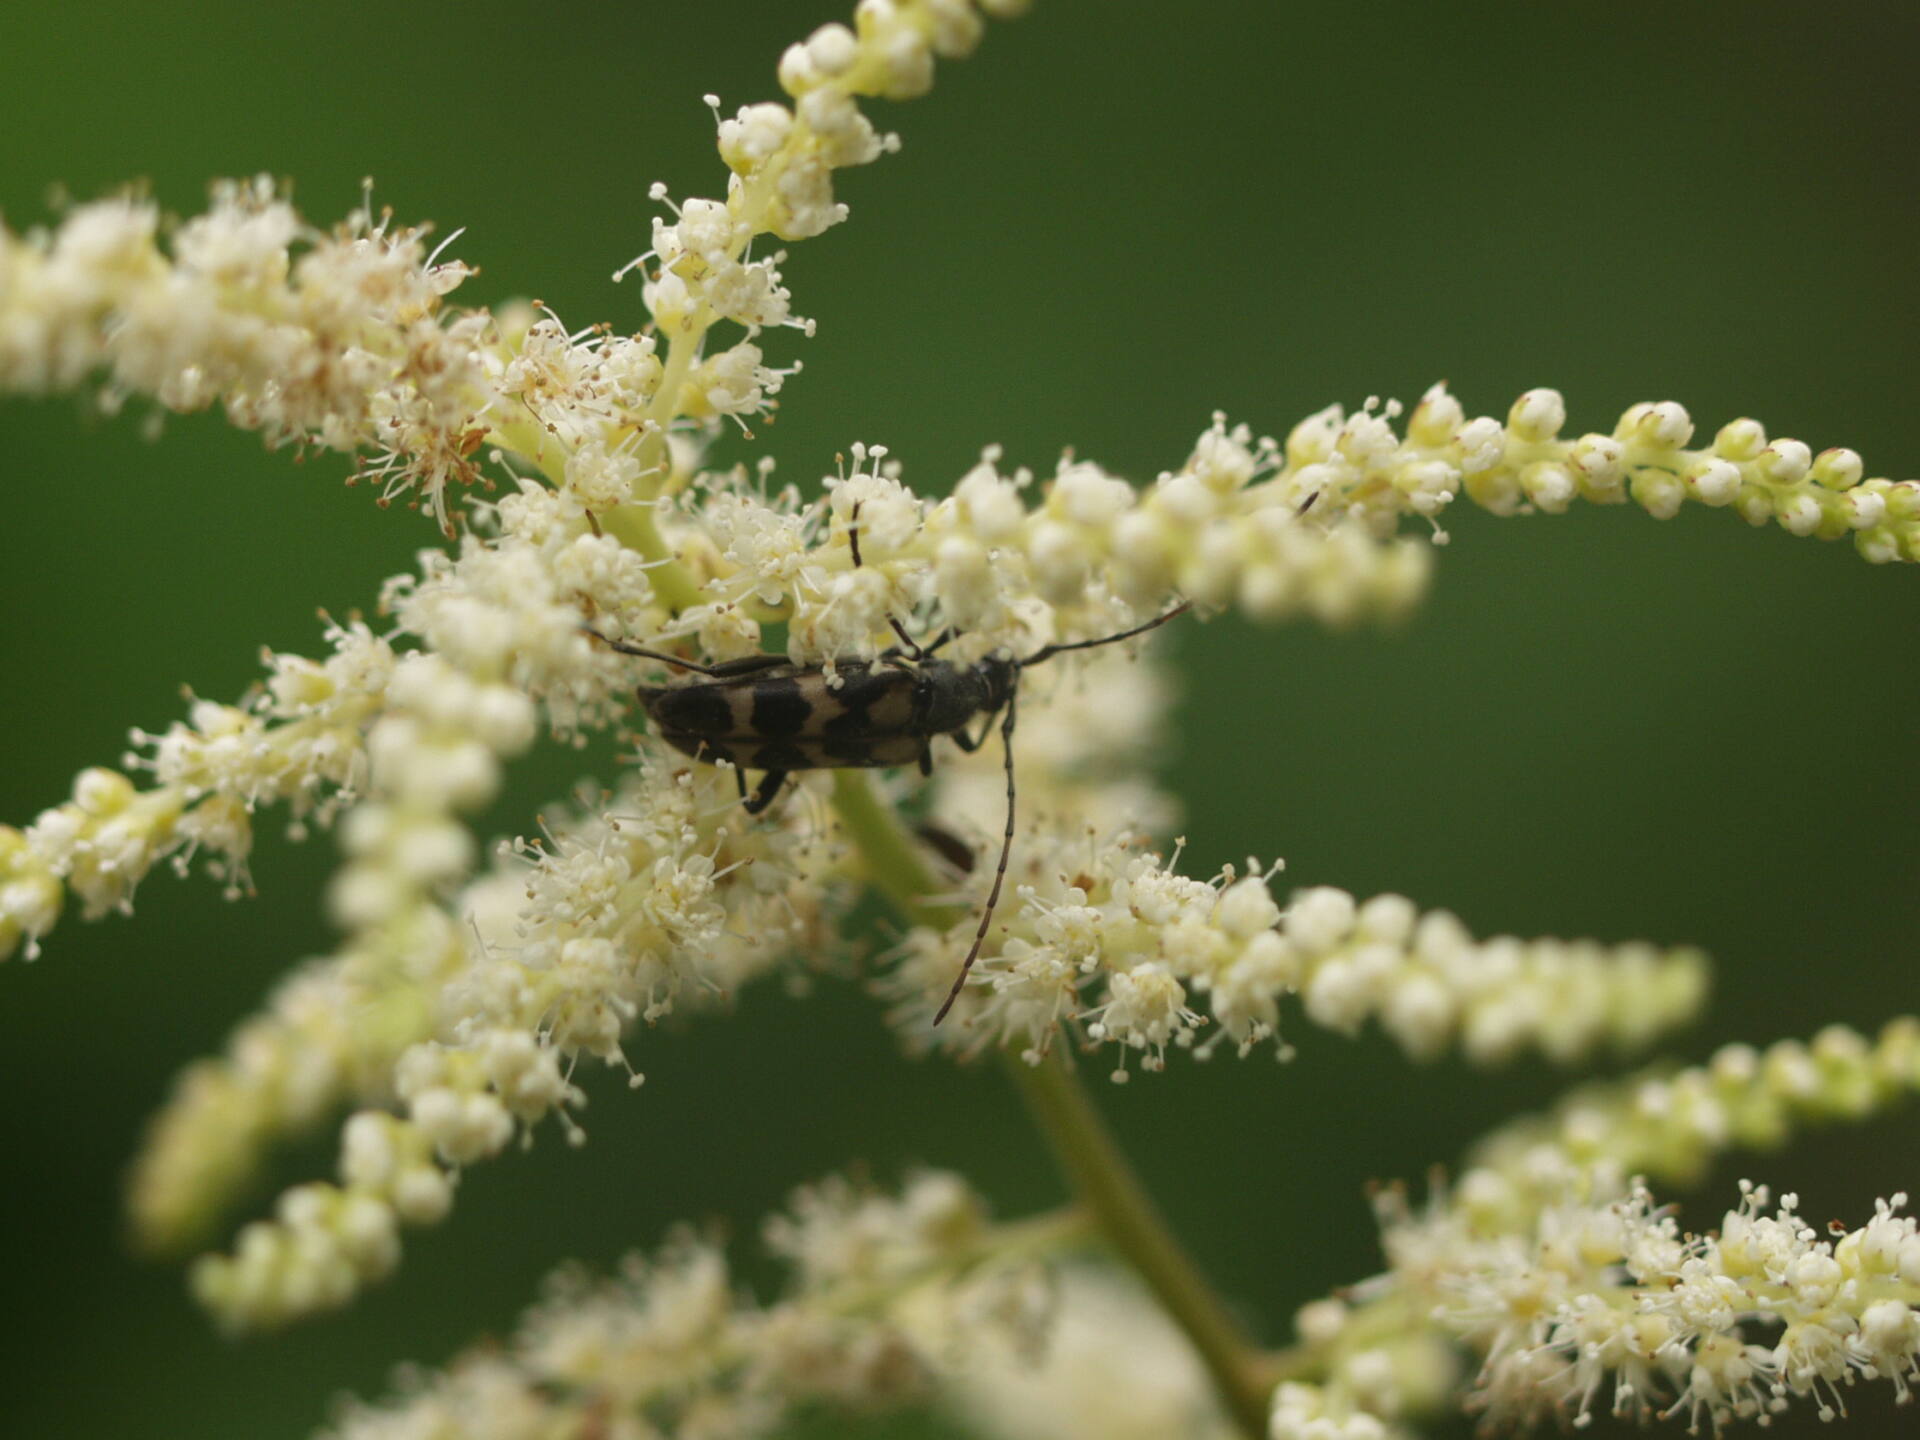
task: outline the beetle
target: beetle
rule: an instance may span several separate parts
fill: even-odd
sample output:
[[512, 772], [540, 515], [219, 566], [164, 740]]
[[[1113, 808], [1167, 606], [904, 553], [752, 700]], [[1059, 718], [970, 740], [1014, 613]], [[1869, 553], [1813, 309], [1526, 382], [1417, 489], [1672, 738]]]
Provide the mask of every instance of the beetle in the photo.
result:
[[[762, 654], [706, 665], [588, 632], [620, 653], [651, 659], [703, 677], [687, 683], [637, 686], [637, 694], [661, 740], [696, 759], [733, 765], [747, 813], [766, 811], [794, 771], [830, 768], [882, 768], [912, 764], [931, 774], [933, 739], [946, 734], [969, 754], [985, 743], [997, 719], [1004, 749], [1008, 807], [999, 863], [978, 929], [958, 975], [932, 1023], [939, 1025], [957, 999], [984, 942], [1008, 866], [1014, 830], [1015, 783], [1011, 747], [1019, 682], [1025, 670], [1059, 654], [1121, 642], [1164, 624], [1191, 608], [1185, 601], [1142, 624], [1099, 639], [1047, 645], [1027, 657], [994, 655], [966, 664], [936, 658], [957, 633], [949, 628], [926, 647], [915, 642], [896, 618], [889, 622], [901, 642], [872, 660], [839, 661], [831, 676], [821, 664], [797, 664], [780, 655]], [[853, 564], [861, 566], [856, 505], [849, 533]], [[749, 768], [764, 772], [758, 787], [748, 796], [743, 772]], [[967, 733], [976, 719], [982, 721], [977, 734]]]

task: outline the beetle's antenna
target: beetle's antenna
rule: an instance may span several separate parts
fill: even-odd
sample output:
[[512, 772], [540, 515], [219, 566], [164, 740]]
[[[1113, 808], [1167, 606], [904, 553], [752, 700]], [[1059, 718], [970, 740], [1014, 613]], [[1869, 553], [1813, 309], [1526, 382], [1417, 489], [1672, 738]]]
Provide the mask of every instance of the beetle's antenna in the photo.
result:
[[[911, 660], [920, 661], [931, 653], [931, 649], [924, 649], [910, 636], [897, 617], [889, 615], [888, 622], [901, 643], [903, 651]], [[848, 535], [854, 569], [864, 568], [859, 542], [858, 520], [863, 501], [856, 501], [849, 517]]]
[[714, 677], [722, 677], [727, 673], [721, 670], [666, 653], [648, 649], [606, 637], [590, 627], [581, 626], [582, 632], [600, 641], [620, 653], [658, 661], [687, 670]]
[[1008, 810], [1002, 849], [992, 886], [975, 937], [958, 974], [932, 1022], [937, 1027], [945, 1018], [961, 992], [982, 946], [997, 905], [1008, 866], [1015, 825], [1015, 776], [1011, 745], [1016, 716], [1017, 682], [1008, 694], [1006, 714], [1001, 726], [1007, 789]]
[[1092, 648], [1126, 640], [1164, 624], [1190, 610], [1192, 601], [1184, 601], [1178, 605], [1145, 623], [1103, 638], [1045, 646], [1033, 655], [1019, 662], [1022, 668], [1039, 663], [1063, 652]]
[[860, 548], [858, 522], [862, 501], [856, 501], [849, 516], [848, 535], [852, 561], [855, 569], [863, 568], [863, 561]]

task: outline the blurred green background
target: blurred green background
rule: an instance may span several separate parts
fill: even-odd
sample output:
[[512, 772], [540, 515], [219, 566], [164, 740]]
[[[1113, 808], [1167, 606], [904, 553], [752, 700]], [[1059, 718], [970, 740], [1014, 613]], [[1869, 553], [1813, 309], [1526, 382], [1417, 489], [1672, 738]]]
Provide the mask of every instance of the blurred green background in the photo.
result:
[[[1744, 413], [1814, 445], [1851, 444], [1876, 475], [1920, 473], [1918, 20], [1907, 6], [1784, 4], [1042, 4], [910, 107], [881, 107], [905, 152], [841, 181], [852, 223], [794, 249], [787, 278], [819, 338], [772, 345], [806, 363], [764, 445], [793, 479], [817, 476], [854, 439], [890, 444], [918, 488], [944, 490], [987, 441], [1044, 468], [1065, 444], [1142, 480], [1179, 461], [1216, 406], [1276, 434], [1314, 408], [1451, 382], [1471, 413], [1500, 412], [1528, 385], [1563, 388], [1577, 429], [1604, 428], [1633, 400], [1680, 398], [1706, 430]], [[1631, 508], [1525, 521], [1457, 513], [1431, 604], [1399, 634], [1179, 627], [1186, 698], [1168, 756], [1199, 872], [1251, 852], [1288, 856], [1290, 877], [1454, 907], [1476, 930], [1700, 941], [1718, 959], [1717, 1004], [1678, 1052], [1879, 1020], [1914, 1003], [1919, 575], [1695, 509], [1664, 525]], [[1060, 1188], [996, 1073], [900, 1060], [856, 987], [746, 994], [738, 1014], [644, 1037], [645, 1091], [598, 1084], [582, 1151], [558, 1137], [472, 1173], [450, 1224], [412, 1238], [402, 1273], [348, 1315], [236, 1347], [209, 1334], [174, 1273], [126, 1257], [117, 1214], [119, 1175], [176, 1067], [215, 1046], [292, 960], [330, 946], [317, 899], [332, 843], [288, 846], [268, 822], [256, 867], [262, 898], [229, 906], [209, 881], [150, 880], [133, 921], [62, 925], [43, 960], [0, 972], [1, 1432], [11, 1435], [258, 1437], [305, 1434], [340, 1390], [379, 1391], [394, 1360], [438, 1361], [476, 1333], [501, 1330], [560, 1258], [604, 1263], [684, 1216], [751, 1222], [797, 1182], [859, 1157], [885, 1174], [916, 1160], [963, 1168], [1010, 1214], [1054, 1202]], [[142, 177], [174, 212], [198, 209], [208, 177], [273, 172], [321, 222], [350, 210], [366, 174], [402, 216], [469, 228], [456, 252], [484, 269], [462, 298], [537, 295], [571, 323], [640, 324], [639, 293], [607, 277], [648, 242], [648, 182], [708, 195], [723, 183], [701, 94], [769, 99], [779, 48], [843, 9], [838, 3], [309, 5], [108, 3], [10, 7], [0, 45], [0, 208], [15, 228], [42, 219], [54, 184], [86, 197]], [[363, 607], [433, 531], [342, 487], [338, 456], [297, 465], [207, 416], [170, 420], [159, 444], [68, 399], [1, 408], [0, 817], [23, 824], [84, 765], [118, 758], [128, 725], [166, 726], [182, 685], [227, 698], [256, 677], [258, 646], [313, 651], [316, 607]], [[1485, 1125], [1556, 1091], [1548, 1068], [1412, 1070], [1383, 1042], [1325, 1037], [1295, 1018], [1299, 1063], [1187, 1064], [1099, 1096], [1180, 1230], [1269, 1337], [1300, 1302], [1375, 1265], [1362, 1185], [1448, 1161]], [[1913, 1113], [1720, 1170], [1703, 1222], [1747, 1173], [1800, 1188], [1810, 1217], [1862, 1217], [1873, 1195], [1918, 1184]], [[585, 765], [570, 752], [532, 760], [498, 823], [514, 827]], [[324, 1146], [292, 1159], [282, 1179], [324, 1170]], [[1876, 1394], [1856, 1435], [1893, 1421]]]

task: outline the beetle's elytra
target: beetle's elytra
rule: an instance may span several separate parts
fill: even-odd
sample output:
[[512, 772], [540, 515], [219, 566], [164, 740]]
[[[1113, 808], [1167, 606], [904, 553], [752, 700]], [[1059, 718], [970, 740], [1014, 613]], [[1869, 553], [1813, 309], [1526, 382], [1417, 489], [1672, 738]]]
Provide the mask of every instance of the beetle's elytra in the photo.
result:
[[661, 739], [690, 756], [780, 775], [804, 769], [930, 765], [933, 737], [964, 730], [978, 716], [994, 717], [1005, 705], [1017, 672], [1012, 661], [990, 660], [966, 667], [927, 657], [916, 663], [892, 654], [873, 662], [843, 662], [830, 683], [821, 667], [794, 665], [778, 657], [758, 656], [709, 668], [710, 678], [693, 684], [640, 687], [638, 694]]

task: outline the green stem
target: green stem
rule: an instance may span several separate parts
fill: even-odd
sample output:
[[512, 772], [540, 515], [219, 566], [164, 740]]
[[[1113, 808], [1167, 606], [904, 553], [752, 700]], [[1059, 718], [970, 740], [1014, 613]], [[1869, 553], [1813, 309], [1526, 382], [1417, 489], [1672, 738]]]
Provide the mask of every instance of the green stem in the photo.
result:
[[680, 561], [659, 531], [654, 519], [654, 507], [646, 503], [633, 503], [620, 506], [606, 513], [601, 522], [608, 533], [627, 547], [654, 563], [648, 574], [653, 591], [671, 612], [677, 614], [701, 602], [701, 586]]
[[496, 421], [488, 434], [487, 441], [513, 453], [545, 475], [556, 488], [564, 483], [565, 452], [557, 440], [531, 419], [521, 418], [510, 422]]
[[838, 768], [834, 773], [833, 804], [867, 867], [869, 881], [910, 920], [945, 928], [955, 924], [961, 912], [929, 903], [927, 897], [937, 891], [937, 882], [894, 811], [877, 797], [863, 770]]
[[985, 1263], [1016, 1265], [1084, 1247], [1098, 1239], [1092, 1219], [1080, 1206], [1070, 1205], [1021, 1220], [992, 1226], [969, 1255], [959, 1259], [943, 1255], [912, 1272], [875, 1284], [851, 1285], [823, 1299], [822, 1308], [829, 1314], [852, 1316], [881, 1313], [888, 1304], [922, 1285], [947, 1283]]
[[1091, 1213], [1108, 1243], [1135, 1270], [1193, 1344], [1234, 1421], [1251, 1437], [1267, 1433], [1270, 1385], [1266, 1358], [1242, 1335], [1223, 1304], [1174, 1235], [1067, 1062], [1056, 1052], [1036, 1067], [1006, 1056], [1006, 1066], [1083, 1206]]
[[[1134, 1269], [1193, 1344], [1237, 1426], [1251, 1438], [1265, 1435], [1273, 1376], [1268, 1358], [1242, 1335], [1221, 1300], [1180, 1245], [1066, 1061], [1057, 1052], [1035, 1067], [1008, 1056], [1005, 1065], [1075, 1194], [1109, 1246]], [[834, 804], [867, 866], [870, 882], [905, 914], [929, 924], [952, 926], [965, 912], [927, 903], [937, 884], [895, 814], [877, 798], [864, 773], [841, 769], [834, 776]]]
[[[671, 612], [678, 613], [700, 602], [701, 585], [675, 555], [655, 524], [653, 504], [646, 501], [618, 506], [600, 518], [605, 530], [627, 547], [655, 563], [650, 573], [652, 588]], [[526, 422], [497, 425], [489, 436], [539, 469], [556, 489], [564, 487], [566, 452], [557, 441], [533, 424]]]
[[667, 431], [678, 414], [680, 393], [692, 369], [705, 333], [711, 324], [707, 307], [703, 304], [685, 329], [670, 337], [662, 336], [666, 348], [661, 375], [645, 416], [652, 426], [642, 437], [638, 457], [643, 470], [666, 467], [669, 457]]

